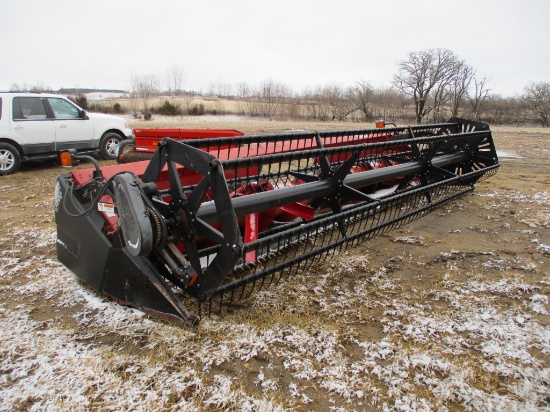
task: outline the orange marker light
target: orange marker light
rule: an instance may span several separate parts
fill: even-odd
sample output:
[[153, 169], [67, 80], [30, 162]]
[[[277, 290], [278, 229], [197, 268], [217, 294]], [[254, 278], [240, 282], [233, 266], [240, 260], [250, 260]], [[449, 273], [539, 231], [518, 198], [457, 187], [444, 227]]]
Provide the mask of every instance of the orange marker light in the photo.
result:
[[64, 166], [70, 167], [73, 166], [73, 159], [72, 154], [68, 151], [64, 151], [66, 152], [61, 152], [59, 155], [59, 160], [61, 165]]
[[376, 128], [385, 128], [385, 122], [383, 121], [377, 121], [376, 124]]

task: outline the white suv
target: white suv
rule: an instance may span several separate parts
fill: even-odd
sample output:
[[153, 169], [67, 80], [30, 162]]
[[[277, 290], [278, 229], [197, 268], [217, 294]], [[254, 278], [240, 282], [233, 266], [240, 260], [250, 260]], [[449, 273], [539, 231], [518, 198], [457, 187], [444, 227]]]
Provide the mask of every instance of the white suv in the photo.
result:
[[93, 153], [99, 151], [103, 157], [113, 160], [116, 156], [116, 148], [121, 140], [132, 137], [132, 131], [124, 119], [116, 116], [94, 113], [88, 113], [63, 96], [54, 94], [1, 92], [0, 97], [0, 176], [16, 172], [19, 168], [21, 161], [55, 159], [60, 151], [68, 149], [75, 149], [82, 153]]

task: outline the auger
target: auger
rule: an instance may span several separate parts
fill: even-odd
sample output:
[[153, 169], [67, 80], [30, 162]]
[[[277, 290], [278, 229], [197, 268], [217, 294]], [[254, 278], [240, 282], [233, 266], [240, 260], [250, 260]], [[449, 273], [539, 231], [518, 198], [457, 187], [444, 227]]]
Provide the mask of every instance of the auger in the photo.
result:
[[[57, 254], [60, 261], [94, 290], [153, 315], [183, 323], [195, 323], [205, 312], [217, 311], [306, 269], [322, 259], [408, 223], [473, 190], [475, 183], [496, 173], [499, 163], [488, 124], [453, 118], [448, 123], [378, 129], [205, 138], [180, 141], [168, 138], [160, 139], [151, 160], [71, 171], [58, 177], [55, 195], [55, 215], [57, 226]], [[198, 311], [195, 315], [183, 302], [182, 294], [198, 300]]]

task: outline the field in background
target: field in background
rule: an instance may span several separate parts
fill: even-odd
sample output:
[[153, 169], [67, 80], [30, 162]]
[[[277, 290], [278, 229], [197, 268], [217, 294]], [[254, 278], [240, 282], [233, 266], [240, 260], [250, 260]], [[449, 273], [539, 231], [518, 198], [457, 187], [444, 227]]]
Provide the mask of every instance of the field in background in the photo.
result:
[[126, 115], [125, 117], [129, 122], [132, 128], [172, 128], [179, 127], [192, 129], [195, 128], [224, 128], [235, 129], [247, 134], [262, 134], [281, 133], [297, 131], [332, 130], [338, 130], [365, 129], [375, 127], [373, 123], [363, 122], [341, 122], [333, 121], [329, 122], [299, 121], [294, 121], [275, 119], [271, 121], [265, 119], [246, 116], [227, 115], [223, 116], [185, 116], [181, 117], [161, 116], [154, 116], [152, 120], [148, 121], [134, 119], [130, 116]]
[[[212, 316], [193, 328], [181, 328], [148, 318], [139, 311], [114, 304], [90, 291], [56, 261], [53, 197], [56, 176], [67, 171], [48, 164], [24, 165], [20, 173], [0, 179], [3, 200], [0, 204], [0, 334], [0, 410], [265, 410], [358, 410], [450, 410], [548, 410], [550, 406], [550, 206], [550, 131], [538, 128], [529, 129], [493, 127], [502, 166], [496, 176], [479, 184], [475, 192], [393, 233], [377, 238], [262, 293], [224, 317]], [[260, 121], [254, 118], [197, 116], [178, 118], [155, 117], [149, 122], [132, 121], [132, 127], [188, 127], [232, 128], [251, 134], [304, 130], [365, 128], [373, 125], [357, 123]]]
[[[352, 123], [357, 122], [382, 120], [410, 124], [417, 123], [413, 99], [404, 95], [385, 94], [379, 90], [360, 98], [356, 95], [354, 99], [329, 87], [298, 95], [250, 95], [242, 97], [209, 94], [155, 95], [146, 100], [139, 98], [130, 98], [130, 94], [96, 92], [87, 94], [88, 107], [82, 106], [90, 110], [118, 114], [122, 113], [142, 119], [146, 110], [154, 117], [161, 115], [175, 115], [181, 117], [189, 115], [226, 115], [251, 116], [258, 119], [302, 120], [324, 122], [338, 120]], [[527, 109], [519, 97], [507, 98], [493, 96], [485, 102], [484, 109], [480, 116], [481, 121], [502, 125], [521, 127], [539, 126], [541, 120], [537, 114]], [[443, 105], [436, 112], [432, 111], [425, 115], [423, 123], [434, 123], [443, 122], [453, 117], [450, 107]], [[465, 102], [460, 107], [458, 117], [474, 118], [471, 105]]]
[[[147, 100], [146, 104], [154, 119], [165, 114], [170, 114], [173, 118], [182, 120], [189, 116], [206, 115], [221, 115], [250, 116], [258, 121], [277, 119], [285, 121], [292, 119], [303, 121], [327, 121], [338, 120], [351, 123], [365, 121], [365, 115], [358, 110], [349, 111], [349, 105], [327, 99], [302, 99], [296, 98], [265, 100], [254, 98], [220, 97], [213, 95], [183, 95], [181, 96], [154, 96]], [[127, 94], [91, 93], [86, 95], [88, 104], [90, 110], [118, 114], [122, 113], [137, 120], [143, 120], [145, 111], [143, 98], [132, 98]], [[406, 107], [387, 109], [383, 109], [373, 105], [372, 119], [380, 117], [378, 112], [385, 112], [390, 117], [395, 118], [399, 113], [410, 118], [414, 118], [414, 109], [411, 104]], [[162, 112], [161, 107], [168, 104], [174, 112]], [[113, 106], [118, 104], [120, 110], [114, 111]]]

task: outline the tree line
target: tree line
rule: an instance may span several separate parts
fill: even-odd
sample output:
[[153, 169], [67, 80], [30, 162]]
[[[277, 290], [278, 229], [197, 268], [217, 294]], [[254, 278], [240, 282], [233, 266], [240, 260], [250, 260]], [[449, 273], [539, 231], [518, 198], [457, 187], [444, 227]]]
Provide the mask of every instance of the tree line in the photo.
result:
[[[489, 79], [484, 76], [479, 76], [474, 68], [449, 49], [430, 49], [409, 53], [403, 60], [399, 61], [390, 86], [375, 86], [369, 81], [359, 81], [350, 86], [344, 87], [337, 84], [329, 84], [306, 88], [299, 92], [279, 81], [267, 79], [257, 86], [243, 82], [233, 85], [229, 83], [212, 83], [207, 92], [185, 91], [184, 86], [187, 76], [183, 66], [175, 65], [165, 72], [164, 76], [157, 74], [130, 74], [130, 109], [134, 115], [149, 119], [156, 113], [169, 115], [208, 114], [208, 110], [201, 101], [207, 99], [221, 102], [209, 110], [218, 114], [230, 113], [257, 117], [302, 119], [320, 121], [366, 121], [383, 120], [399, 123], [425, 123], [445, 121], [451, 117], [463, 117], [495, 124], [514, 124], [539, 123], [545, 127], [549, 127], [550, 103], [550, 82], [540, 81], [526, 84], [522, 92], [511, 98], [492, 93]], [[233, 105], [222, 105], [221, 100], [235, 101]], [[167, 96], [162, 103], [158, 103], [159, 96]], [[22, 88], [14, 83], [12, 89]]]
[[[164, 102], [165, 109], [176, 107], [176, 111], [181, 114], [206, 113], [203, 106], [199, 108], [194, 102], [200, 97], [235, 100], [235, 108], [230, 109], [220, 106], [215, 109], [216, 113], [226, 112], [257, 117], [306, 119], [320, 121], [334, 120], [371, 122], [378, 119], [395, 122], [424, 123], [445, 121], [451, 117], [463, 117], [495, 124], [514, 124], [539, 123], [545, 127], [549, 127], [550, 99], [550, 82], [532, 82], [525, 86], [523, 92], [513, 97], [505, 97], [491, 92], [489, 79], [484, 76], [479, 76], [474, 68], [449, 49], [429, 49], [410, 53], [398, 63], [391, 86], [375, 86], [369, 81], [359, 81], [348, 87], [332, 84], [306, 88], [299, 92], [279, 81], [268, 79], [256, 86], [243, 82], [233, 85], [229, 83], [212, 83], [206, 93], [185, 92], [183, 86], [186, 76], [183, 66], [175, 66], [166, 72], [164, 93], [175, 97], [178, 104]], [[160, 90], [161, 78], [157, 75], [132, 75], [131, 94], [137, 104], [141, 100], [141, 112], [147, 117], [156, 108], [150, 108], [148, 104], [152, 96], [163, 94]]]

